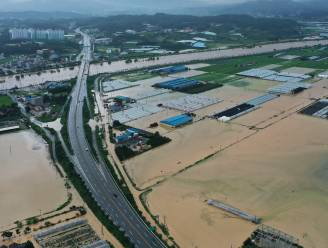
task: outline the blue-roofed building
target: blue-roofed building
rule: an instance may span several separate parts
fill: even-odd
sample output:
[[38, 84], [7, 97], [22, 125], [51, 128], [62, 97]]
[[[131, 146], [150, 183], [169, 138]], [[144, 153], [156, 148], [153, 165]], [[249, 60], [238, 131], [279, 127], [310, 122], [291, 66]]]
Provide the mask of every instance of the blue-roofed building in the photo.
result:
[[201, 82], [197, 80], [188, 79], [184, 78], [179, 78], [171, 80], [156, 84], [153, 86], [160, 88], [168, 89], [173, 90], [177, 90], [177, 91], [185, 89], [191, 87], [196, 86], [201, 84]]
[[192, 45], [193, 48], [206, 48], [207, 47], [205, 43], [200, 41], [197, 42], [193, 44]]
[[192, 116], [191, 116], [187, 114], [184, 114], [176, 116], [160, 121], [160, 124], [165, 127], [175, 128], [180, 127], [187, 124], [191, 123], [193, 120]]
[[139, 137], [138, 133], [135, 131], [131, 129], [126, 130], [123, 134], [122, 132], [122, 134], [115, 137], [115, 141], [118, 145], [119, 144], [125, 143], [131, 140]]
[[46, 89], [50, 91], [58, 91], [65, 90], [69, 88], [69, 85], [62, 82], [58, 82], [52, 81], [54, 82], [47, 82], [46, 85]]
[[160, 68], [151, 70], [151, 73], [168, 74], [172, 74], [186, 71], [189, 69], [184, 65], [175, 65], [177, 66], [172, 66]]
[[122, 96], [120, 95], [115, 97], [114, 96], [114, 101], [119, 102], [124, 104], [127, 103], [135, 103], [136, 101], [136, 100], [126, 96]]

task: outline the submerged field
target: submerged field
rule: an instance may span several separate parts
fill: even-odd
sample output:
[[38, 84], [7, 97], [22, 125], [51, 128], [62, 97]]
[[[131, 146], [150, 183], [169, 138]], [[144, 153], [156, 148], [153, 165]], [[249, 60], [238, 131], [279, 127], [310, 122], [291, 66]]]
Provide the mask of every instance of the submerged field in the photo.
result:
[[325, 234], [328, 227], [328, 219], [325, 213], [328, 207], [328, 175], [327, 138], [327, 121], [307, 117], [296, 114], [262, 131], [190, 169], [154, 188], [148, 197], [148, 203], [152, 212], [160, 215], [162, 222], [164, 217], [171, 233], [182, 247], [213, 247], [219, 243], [223, 247], [238, 247], [249, 236], [255, 225], [229, 215], [217, 209], [208, 206], [204, 201], [208, 199], [216, 199], [227, 203], [263, 218], [264, 223], [275, 227], [297, 237], [305, 247], [315, 247], [322, 248], [327, 247], [328, 240]]
[[[162, 126], [150, 127], [154, 123], [182, 113], [178, 110], [166, 109], [161, 112], [129, 122], [129, 125], [153, 132], [157, 131], [171, 139], [170, 143], [124, 162], [123, 166], [133, 184], [140, 189], [149, 189], [144, 198], [152, 214], [159, 217], [160, 222], [166, 225], [171, 235], [181, 247], [239, 247], [250, 235], [256, 229], [256, 225], [247, 222], [213, 207], [207, 206], [206, 200], [213, 199], [221, 201], [262, 218], [264, 223], [296, 237], [304, 247], [317, 248], [327, 248], [328, 240], [325, 233], [328, 228], [328, 219], [325, 213], [328, 208], [328, 165], [327, 120], [301, 115], [299, 111], [318, 99], [328, 97], [328, 81], [317, 77], [318, 73], [328, 68], [327, 62], [311, 61], [307, 57], [315, 54], [323, 58], [328, 55], [325, 49], [318, 47], [288, 51], [278, 54], [270, 54], [212, 61], [202, 67], [191, 68], [189, 72], [181, 75], [211, 84], [221, 84], [222, 87], [204, 92], [203, 96], [223, 101], [194, 111], [194, 123], [175, 129], [168, 129]], [[278, 72], [308, 74], [313, 77], [306, 81], [313, 87], [295, 95], [280, 95], [250, 112], [226, 123], [210, 119], [212, 115], [236, 106], [267, 93], [268, 89], [284, 83], [274, 81], [238, 76], [236, 73], [254, 68], [261, 68]], [[185, 94], [169, 92], [162, 95], [141, 100], [146, 103], [157, 105], [163, 102], [180, 98]], [[150, 78], [139, 82], [140, 86], [119, 93], [136, 94], [164, 78]], [[300, 58], [288, 59], [290, 55], [302, 56]]]
[[1, 177], [0, 184], [1, 197], [0, 206], [1, 211], [0, 216], [0, 225], [5, 226], [11, 224], [17, 220], [21, 220], [27, 218], [51, 211], [55, 209], [66, 201], [67, 197], [67, 193], [64, 184], [64, 180], [60, 177], [55, 168], [52, 164], [49, 157], [48, 149], [43, 140], [31, 131], [23, 131], [15, 133], [3, 134], [0, 138], [0, 173]]

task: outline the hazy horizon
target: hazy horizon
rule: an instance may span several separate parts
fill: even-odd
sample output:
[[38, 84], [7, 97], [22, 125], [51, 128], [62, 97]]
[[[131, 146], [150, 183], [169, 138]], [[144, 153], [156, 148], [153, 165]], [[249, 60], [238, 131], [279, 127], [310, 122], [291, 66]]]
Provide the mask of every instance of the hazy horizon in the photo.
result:
[[[119, 1], [113, 0], [32, 0], [0, 0], [0, 12], [17, 12], [28, 11], [51, 12], [66, 12], [77, 13], [87, 15], [104, 15], [127, 14], [152, 14], [156, 13], [181, 14], [204, 15], [215, 15], [226, 11], [229, 13], [233, 13], [236, 6], [234, 6], [235, 4], [251, 2], [272, 2], [266, 7], [276, 14], [285, 8], [289, 8], [289, 11], [297, 10], [299, 6], [292, 4], [287, 4], [292, 1], [296, 3], [303, 2], [323, 1], [324, 4], [324, 0], [290, 0], [284, 4], [275, 5], [276, 1], [280, 2], [285, 0], [168, 0], [155, 2], [152, 0], [121, 0]], [[257, 12], [259, 6], [253, 7], [248, 13], [253, 11]], [[303, 11], [305, 9], [312, 8], [312, 4], [303, 7]], [[316, 6], [321, 6], [321, 4], [317, 4]]]
[[249, 0], [168, 0], [154, 4], [154, 0], [123, 0], [119, 1], [113, 0], [59, 0], [55, 1], [51, 0], [0, 0], [0, 11], [59, 11], [78, 12], [88, 14], [111, 12], [130, 11], [144, 13], [171, 10], [173, 11], [185, 8], [190, 8], [205, 7], [211, 5], [229, 5], [237, 3], [247, 2]]

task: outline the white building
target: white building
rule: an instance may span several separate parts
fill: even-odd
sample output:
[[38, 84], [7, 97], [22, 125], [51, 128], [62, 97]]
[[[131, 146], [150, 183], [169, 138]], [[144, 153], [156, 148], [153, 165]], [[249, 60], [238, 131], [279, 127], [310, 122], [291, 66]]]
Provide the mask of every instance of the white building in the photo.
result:
[[112, 42], [112, 38], [99, 38], [95, 40], [95, 43], [98, 44], [102, 44], [106, 45]]
[[318, 77], [326, 79], [328, 79], [328, 71], [327, 71], [320, 73], [318, 76]]
[[137, 34], [138, 33], [134, 30], [128, 29], [125, 31], [125, 33], [133, 35]]
[[64, 40], [64, 31], [62, 30], [54, 30], [48, 29], [47, 32], [48, 38], [47, 36], [48, 40]]
[[18, 29], [14, 28], [9, 30], [10, 37], [12, 40], [17, 39], [33, 39], [34, 37], [34, 30], [32, 29]]
[[48, 39], [48, 34], [46, 30], [36, 30], [35, 33], [35, 39], [38, 40], [44, 40]]
[[38, 30], [32, 29], [19, 29], [15, 28], [9, 30], [10, 38], [13, 40], [17, 39], [21, 39], [34, 40], [34, 39], [39, 40], [64, 40], [64, 31], [62, 30], [54, 30], [50, 29], [46, 30], [42, 30], [36, 29]]

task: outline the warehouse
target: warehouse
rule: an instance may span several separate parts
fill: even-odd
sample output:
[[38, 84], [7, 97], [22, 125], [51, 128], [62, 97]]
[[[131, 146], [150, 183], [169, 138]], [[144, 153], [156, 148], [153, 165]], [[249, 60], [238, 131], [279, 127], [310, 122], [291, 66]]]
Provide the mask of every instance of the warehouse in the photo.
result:
[[125, 96], [115, 96], [114, 98], [114, 102], [120, 103], [120, 104], [135, 103], [136, 101], [135, 99]]
[[258, 97], [252, 99], [246, 102], [248, 104], [255, 106], [259, 106], [276, 98], [278, 98], [278, 96], [274, 94], [266, 94], [262, 95]]
[[175, 79], [167, 81], [153, 85], [155, 87], [167, 89], [173, 90], [177, 91], [186, 89], [192, 87], [197, 86], [201, 84], [201, 82], [197, 80], [193, 80], [184, 78], [179, 78]]
[[129, 109], [121, 111], [111, 114], [112, 122], [117, 121], [121, 123], [126, 123], [135, 120], [163, 111], [163, 108], [162, 108], [155, 106], [143, 104], [132, 104]]
[[207, 48], [206, 44], [204, 42], [198, 41], [196, 43], [192, 44], [192, 47], [195, 48]]
[[87, 245], [86, 245], [80, 248], [110, 248], [109, 244], [105, 241], [104, 240], [100, 240], [98, 241], [97, 241], [91, 244]]
[[301, 111], [299, 112], [306, 115], [307, 115], [316, 117], [324, 119], [328, 119], [328, 99], [323, 99], [321, 100], [316, 102], [307, 107]]
[[172, 74], [186, 71], [189, 69], [184, 65], [175, 65], [177, 66], [172, 66], [166, 67], [155, 69], [150, 71], [151, 73], [166, 74]]
[[223, 101], [215, 98], [209, 98], [205, 96], [199, 95], [189, 95], [177, 99], [165, 102], [161, 105], [166, 108], [173, 109], [185, 112], [192, 112], [196, 110], [204, 108], [218, 103]]
[[160, 124], [165, 127], [175, 128], [180, 127], [187, 124], [191, 123], [193, 120], [193, 119], [190, 115], [186, 114], [182, 114], [182, 115], [175, 116], [161, 121], [160, 120]]
[[279, 74], [276, 74], [269, 76], [265, 78], [262, 79], [268, 80], [275, 81], [283, 83], [287, 82], [292, 83], [296, 83], [302, 81], [303, 79], [296, 77], [292, 77], [286, 76]]
[[213, 118], [224, 121], [228, 121], [238, 117], [254, 110], [258, 108], [258, 106], [255, 106], [247, 103], [243, 103], [241, 104], [223, 111], [215, 114], [214, 113]]
[[282, 72], [278, 73], [278, 72], [272, 70], [262, 69], [253, 69], [245, 71], [236, 74], [242, 76], [257, 78], [274, 81], [281, 82], [298, 82], [309, 79], [312, 77], [304, 74], [296, 73]]
[[272, 70], [260, 69], [253, 69], [245, 71], [238, 73], [237, 74], [237, 75], [242, 76], [258, 78], [262, 78], [262, 79], [272, 75], [276, 74], [276, 72]]
[[296, 94], [301, 92], [307, 89], [311, 88], [311, 84], [301, 83], [285, 83], [269, 89], [268, 88], [268, 93], [273, 94], [278, 94], [276, 95], [285, 94]]

